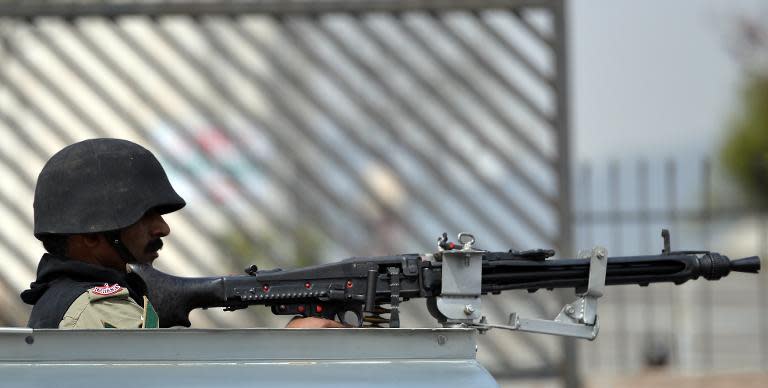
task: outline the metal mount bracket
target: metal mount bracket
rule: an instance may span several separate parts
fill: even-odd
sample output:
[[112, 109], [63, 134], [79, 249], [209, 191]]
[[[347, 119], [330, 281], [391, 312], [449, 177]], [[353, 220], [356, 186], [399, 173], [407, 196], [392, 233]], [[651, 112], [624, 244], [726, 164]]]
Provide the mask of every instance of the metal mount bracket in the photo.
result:
[[603, 295], [607, 265], [607, 252], [605, 248], [597, 246], [585, 255], [590, 259], [588, 286], [585, 292], [577, 294], [578, 298], [570, 304], [566, 304], [554, 320], [522, 318], [515, 313], [510, 314], [508, 325], [488, 324], [483, 316], [479, 323], [470, 325], [477, 328], [483, 332], [491, 328], [496, 328], [580, 338], [592, 340], [596, 338], [599, 330], [599, 322], [597, 314], [597, 299]]
[[482, 278], [482, 258], [485, 251], [474, 249], [475, 237], [465, 232], [458, 235], [458, 240], [461, 245], [460, 249], [442, 250], [442, 295], [436, 298], [436, 307], [441, 314], [446, 317], [445, 326], [471, 324], [480, 317]]

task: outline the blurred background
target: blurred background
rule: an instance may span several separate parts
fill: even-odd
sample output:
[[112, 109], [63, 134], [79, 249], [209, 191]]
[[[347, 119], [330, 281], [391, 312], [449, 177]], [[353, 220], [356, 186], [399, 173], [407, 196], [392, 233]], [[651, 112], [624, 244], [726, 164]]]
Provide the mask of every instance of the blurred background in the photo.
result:
[[[481, 247], [490, 250], [556, 248], [560, 257], [575, 257], [580, 249], [604, 245], [611, 256], [661, 253], [661, 228], [670, 228], [673, 249], [711, 249], [735, 258], [768, 253], [768, 6], [764, 1], [576, 1], [534, 0], [108, 1], [0, 1], [0, 244], [0, 326], [25, 326], [29, 310], [17, 296], [32, 280], [43, 246], [32, 236], [32, 199], [36, 177], [46, 160], [65, 145], [91, 137], [121, 137], [140, 143], [157, 154], [188, 207], [166, 218], [172, 229], [157, 265], [163, 271], [185, 276], [239, 273], [247, 266], [292, 268], [351, 256], [433, 251], [440, 233], [472, 232]], [[600, 301], [601, 331], [597, 341], [576, 343], [552, 337], [494, 332], [480, 338], [478, 358], [506, 386], [552, 387], [675, 386], [768, 386], [768, 285], [765, 271], [759, 275], [734, 274], [717, 282], [696, 281], [681, 286], [611, 287]], [[513, 292], [491, 298], [486, 314], [491, 322], [502, 322], [509, 312], [552, 319], [562, 307], [561, 294]], [[257, 307], [237, 312], [195, 311], [193, 327], [280, 327], [286, 322]], [[404, 327], [435, 327], [421, 302], [411, 301], [404, 314]]]

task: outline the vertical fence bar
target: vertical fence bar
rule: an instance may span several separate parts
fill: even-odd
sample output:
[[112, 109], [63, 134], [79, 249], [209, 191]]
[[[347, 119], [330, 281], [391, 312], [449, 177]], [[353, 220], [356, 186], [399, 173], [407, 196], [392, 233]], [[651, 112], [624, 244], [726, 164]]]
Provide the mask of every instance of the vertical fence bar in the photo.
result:
[[583, 216], [581, 220], [580, 226], [584, 232], [582, 244], [580, 248], [588, 248], [595, 243], [594, 239], [595, 217], [594, 218], [595, 211], [593, 204], [593, 169], [591, 164], [585, 164], [581, 170], [581, 178], [582, 202], [580, 212]]
[[[702, 370], [710, 370], [713, 366], [713, 344], [712, 335], [713, 331], [712, 322], [712, 304], [713, 300], [711, 290], [711, 288], [703, 284], [701, 288], [700, 297], [700, 318], [701, 328], [698, 342], [702, 345], [701, 352], [702, 356], [700, 361]], [[701, 174], [703, 199], [701, 219], [701, 237], [705, 245], [705, 249], [709, 249], [709, 240], [711, 236], [710, 226], [712, 215], [712, 172], [711, 163], [708, 159], [703, 161]]]
[[[580, 190], [582, 194], [579, 214], [578, 226], [583, 232], [580, 244], [576, 249], [588, 249], [596, 244], [594, 238], [595, 218], [594, 220], [595, 211], [593, 204], [593, 172], [591, 164], [587, 163], [582, 166], [580, 175], [579, 184], [573, 191]], [[590, 366], [595, 369], [600, 368], [601, 361], [600, 352], [601, 347], [597, 341], [590, 351], [592, 355]]]
[[[760, 308], [758, 320], [759, 324], [758, 331], [760, 346], [761, 367], [768, 370], [768, 277], [764, 268], [762, 273], [754, 279], [758, 282], [757, 292]], [[759, 251], [764, 264], [768, 254], [768, 218], [765, 211], [761, 214], [761, 225], [759, 233], [760, 249]]]
[[[620, 165], [615, 161], [610, 163], [608, 170], [608, 189], [609, 195], [610, 211], [615, 214], [610, 221], [611, 229], [611, 243], [613, 251], [610, 255], [622, 255], [624, 250], [623, 245], [622, 225], [623, 225], [620, 214], [621, 210], [620, 200], [621, 192]], [[616, 332], [615, 351], [618, 369], [627, 370], [628, 366], [627, 349], [629, 349], [628, 340], [630, 333], [627, 327], [628, 321], [627, 316], [625, 286], [618, 286], [614, 292], [616, 303]]]
[[[664, 180], [665, 198], [664, 205], [668, 226], [672, 233], [676, 232], [678, 224], [677, 219], [678, 215], [677, 202], [677, 166], [674, 159], [667, 159], [664, 163]], [[687, 305], [680, 302], [679, 292], [685, 293], [684, 288], [668, 287], [669, 295], [667, 295], [669, 303], [668, 315], [672, 317], [670, 333], [683, 333], [681, 325], [684, 319], [682, 316], [686, 314], [688, 309]], [[684, 347], [681, 343], [687, 335], [679, 335], [674, 338], [670, 338], [671, 341], [667, 342], [672, 349], [668, 349], [671, 351], [671, 363], [680, 366], [681, 362], [681, 352]]]
[[[638, 193], [638, 202], [637, 204], [639, 212], [638, 223], [638, 235], [640, 252], [648, 252], [648, 237], [646, 232], [651, 221], [649, 216], [650, 210], [650, 189], [649, 166], [647, 160], [639, 160], [636, 166], [636, 189]], [[643, 298], [642, 314], [645, 325], [643, 334], [642, 335], [645, 348], [641, 349], [643, 359], [643, 363], [647, 363], [650, 353], [658, 340], [656, 337], [656, 328], [657, 324], [655, 310], [655, 300], [654, 295], [655, 287], [648, 287], [646, 284], [646, 288], [642, 294]]]

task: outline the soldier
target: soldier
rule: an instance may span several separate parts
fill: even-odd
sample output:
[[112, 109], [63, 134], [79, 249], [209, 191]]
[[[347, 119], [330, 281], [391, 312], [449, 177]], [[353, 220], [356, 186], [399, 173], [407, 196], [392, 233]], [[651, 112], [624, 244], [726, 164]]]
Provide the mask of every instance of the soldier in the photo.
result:
[[[163, 245], [162, 239], [171, 232], [162, 215], [182, 209], [186, 203], [173, 189], [163, 168], [151, 152], [136, 144], [126, 140], [102, 138], [82, 141], [66, 147], [50, 158], [39, 175], [34, 198], [34, 234], [42, 243], [47, 252], [41, 258], [37, 271], [37, 279], [21, 295], [23, 302], [34, 305], [28, 324], [32, 328], [142, 328], [144, 312], [141, 287], [126, 275], [126, 262], [152, 263]], [[323, 327], [343, 327], [339, 322], [315, 318], [299, 318], [290, 322], [288, 327], [316, 328]]]

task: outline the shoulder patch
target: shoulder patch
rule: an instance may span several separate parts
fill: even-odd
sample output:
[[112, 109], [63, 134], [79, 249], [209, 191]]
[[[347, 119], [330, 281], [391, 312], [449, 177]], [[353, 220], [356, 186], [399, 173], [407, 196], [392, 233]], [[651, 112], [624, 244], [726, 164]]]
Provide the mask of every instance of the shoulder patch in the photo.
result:
[[120, 296], [128, 296], [129, 294], [128, 290], [118, 284], [111, 285], [106, 283], [102, 286], [97, 286], [87, 290], [91, 301], [99, 300], [99, 299], [115, 297]]
[[98, 295], [105, 296], [112, 295], [117, 293], [123, 288], [118, 284], [109, 285], [107, 282], [103, 286], [99, 286], [91, 288], [91, 292]]

